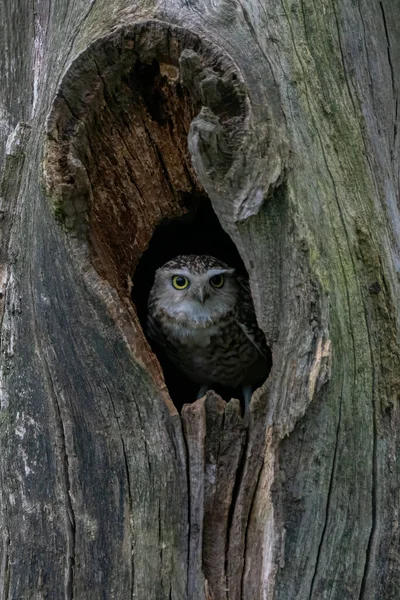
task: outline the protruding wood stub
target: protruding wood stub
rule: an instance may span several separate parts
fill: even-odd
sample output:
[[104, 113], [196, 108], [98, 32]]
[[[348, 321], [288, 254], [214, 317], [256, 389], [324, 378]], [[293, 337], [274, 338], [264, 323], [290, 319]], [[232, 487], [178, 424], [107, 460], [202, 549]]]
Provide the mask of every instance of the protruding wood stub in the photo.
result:
[[211, 597], [215, 600], [224, 600], [239, 598], [246, 551], [245, 542], [251, 513], [251, 509], [265, 450], [265, 423], [266, 407], [264, 394], [259, 394], [252, 405], [249, 427], [243, 422], [239, 400], [233, 400], [227, 403], [211, 390], [205, 397], [192, 404], [183, 406], [182, 419], [188, 454], [190, 510], [191, 546], [189, 571], [192, 577], [189, 591], [197, 598]]

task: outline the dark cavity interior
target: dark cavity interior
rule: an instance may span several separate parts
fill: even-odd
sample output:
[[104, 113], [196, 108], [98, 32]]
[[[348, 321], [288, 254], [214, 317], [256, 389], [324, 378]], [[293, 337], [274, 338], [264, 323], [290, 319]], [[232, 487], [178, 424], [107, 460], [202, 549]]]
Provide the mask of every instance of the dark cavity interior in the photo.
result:
[[[173, 219], [166, 219], [156, 228], [148, 248], [144, 253], [136, 268], [133, 280], [132, 299], [136, 306], [139, 318], [144, 331], [146, 332], [147, 300], [153, 283], [155, 270], [171, 259], [180, 254], [208, 254], [220, 259], [236, 269], [243, 276], [248, 276], [242, 260], [235, 245], [227, 233], [223, 230], [207, 196], [200, 194], [188, 196], [185, 203], [188, 211], [184, 216]], [[190, 381], [170, 362], [161, 349], [149, 339], [149, 343], [160, 361], [171, 398], [179, 411], [185, 403], [189, 403], [195, 400], [199, 389], [199, 385]], [[219, 386], [214, 389], [227, 401], [234, 397], [239, 398], [243, 401], [241, 389], [230, 389]]]

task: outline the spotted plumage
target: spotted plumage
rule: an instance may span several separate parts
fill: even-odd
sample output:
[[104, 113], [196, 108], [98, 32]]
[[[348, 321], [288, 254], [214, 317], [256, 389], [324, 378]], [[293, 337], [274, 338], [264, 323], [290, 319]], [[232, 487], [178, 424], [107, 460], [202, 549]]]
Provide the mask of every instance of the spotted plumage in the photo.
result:
[[258, 327], [249, 288], [247, 282], [236, 274], [235, 270], [214, 257], [202, 255], [181, 255], [169, 261], [156, 271], [153, 285], [149, 296], [147, 329], [149, 337], [161, 347], [172, 362], [191, 380], [201, 385], [199, 395], [216, 384], [231, 388], [243, 387], [247, 410], [252, 391], [267, 375], [268, 365], [268, 350], [263, 333]]

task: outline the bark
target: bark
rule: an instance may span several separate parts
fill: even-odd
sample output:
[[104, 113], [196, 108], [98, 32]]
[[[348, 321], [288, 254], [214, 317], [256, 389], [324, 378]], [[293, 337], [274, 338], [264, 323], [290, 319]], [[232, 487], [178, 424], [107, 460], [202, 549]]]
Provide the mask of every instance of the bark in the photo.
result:
[[[256, 0], [143, 0], [10, 2], [0, 4], [0, 161], [1, 165], [0, 205], [0, 599], [64, 599], [281, 600], [398, 598], [400, 587], [399, 531], [399, 293], [400, 245], [398, 105], [400, 46], [400, 7], [394, 2], [366, 3], [343, 0], [260, 2]], [[244, 423], [237, 400], [226, 403], [213, 392], [178, 413], [169, 396], [157, 358], [147, 344], [131, 296], [131, 278], [159, 222], [185, 214], [191, 197], [208, 195], [221, 224], [235, 244], [249, 274], [258, 319], [272, 350], [273, 366], [268, 380], [253, 396], [249, 421]]]

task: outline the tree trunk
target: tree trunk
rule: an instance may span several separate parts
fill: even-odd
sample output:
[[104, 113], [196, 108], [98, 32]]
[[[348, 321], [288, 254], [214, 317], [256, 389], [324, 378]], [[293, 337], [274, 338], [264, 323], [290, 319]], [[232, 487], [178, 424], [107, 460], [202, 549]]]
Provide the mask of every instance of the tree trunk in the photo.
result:
[[[0, 599], [97, 599], [221, 600], [398, 599], [400, 593], [398, 448], [400, 411], [399, 292], [400, 250], [398, 103], [400, 50], [400, 5], [395, 2], [211, 0], [25, 1], [0, 4], [0, 150], [1, 175], [0, 314], [0, 479]], [[158, 362], [144, 336], [131, 293], [131, 278], [160, 221], [186, 214], [192, 197], [209, 198], [221, 225], [233, 241], [248, 272], [258, 319], [272, 352], [273, 365], [268, 380], [254, 393], [248, 422], [242, 419], [238, 400], [227, 403], [213, 392], [178, 411], [172, 402]]]

